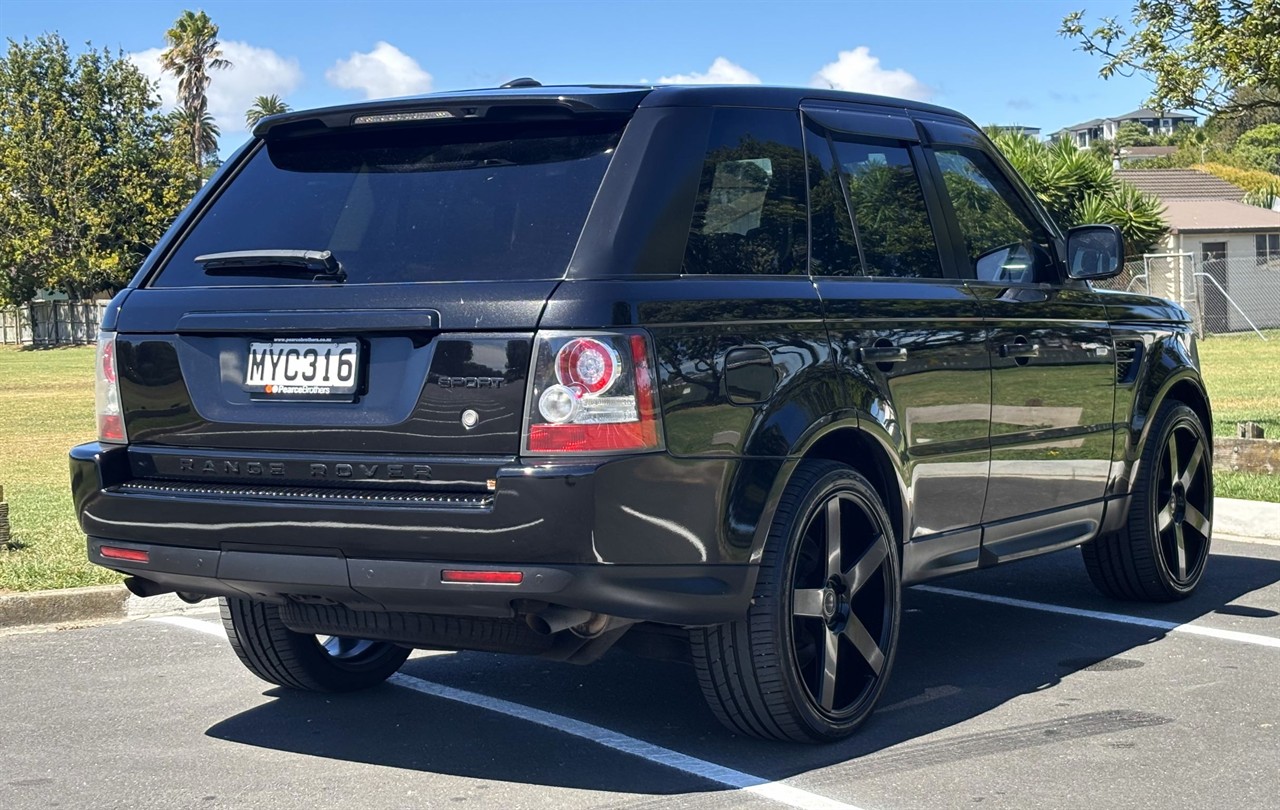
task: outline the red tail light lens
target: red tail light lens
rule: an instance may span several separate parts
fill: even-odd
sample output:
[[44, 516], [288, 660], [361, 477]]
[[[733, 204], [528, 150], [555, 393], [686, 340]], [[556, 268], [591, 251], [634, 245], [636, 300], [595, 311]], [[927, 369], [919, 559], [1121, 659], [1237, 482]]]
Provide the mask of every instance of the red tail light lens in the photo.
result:
[[116, 359], [115, 334], [103, 331], [99, 336], [96, 367], [95, 394], [95, 407], [100, 442], [127, 444], [127, 433], [123, 419], [118, 382], [118, 371]]
[[636, 333], [574, 333], [540, 332], [535, 342], [524, 447], [526, 454], [643, 452], [662, 448], [655, 384], [647, 335]]

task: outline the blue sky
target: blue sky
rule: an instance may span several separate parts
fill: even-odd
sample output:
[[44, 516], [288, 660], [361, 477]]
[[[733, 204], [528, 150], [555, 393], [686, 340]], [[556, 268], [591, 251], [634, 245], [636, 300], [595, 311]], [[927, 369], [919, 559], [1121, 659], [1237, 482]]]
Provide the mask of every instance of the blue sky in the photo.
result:
[[[209, 106], [222, 128], [224, 155], [246, 138], [242, 114], [257, 94], [279, 93], [294, 109], [433, 90], [491, 86], [527, 74], [545, 83], [727, 80], [799, 85], [828, 82], [841, 88], [915, 97], [960, 110], [979, 122], [1040, 126], [1047, 132], [1090, 118], [1122, 113], [1141, 106], [1151, 86], [1142, 78], [1098, 79], [1098, 62], [1055, 34], [1063, 14], [1084, 7], [1090, 20], [1103, 15], [1129, 16], [1131, 2], [1031, 0], [926, 0], [809, 2], [684, 0], [639, 2], [408, 2], [331, 0], [179, 2], [75, 2], [71, 0], [0, 1], [0, 36], [17, 40], [56, 30], [78, 51], [86, 41], [127, 52], [153, 76], [164, 32], [184, 8], [203, 8], [221, 28], [221, 40], [235, 68], [214, 74]], [[172, 80], [161, 84], [161, 94], [172, 98]]]

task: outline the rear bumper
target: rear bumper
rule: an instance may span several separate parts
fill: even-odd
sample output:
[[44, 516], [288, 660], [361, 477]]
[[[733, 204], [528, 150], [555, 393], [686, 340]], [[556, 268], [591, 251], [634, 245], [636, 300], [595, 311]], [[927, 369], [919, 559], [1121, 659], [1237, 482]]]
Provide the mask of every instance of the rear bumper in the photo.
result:
[[[466, 616], [509, 617], [531, 606], [553, 604], [631, 619], [676, 624], [710, 624], [738, 619], [744, 612], [755, 569], [746, 565], [657, 566], [555, 565], [503, 565], [501, 571], [518, 570], [524, 575], [520, 584], [502, 585], [443, 582], [443, 570], [495, 570], [499, 567], [425, 561], [384, 560], [198, 549], [140, 544], [89, 538], [89, 560], [179, 592], [241, 597], [273, 602], [296, 601], [305, 604], [335, 602], [356, 610], [427, 613]], [[147, 564], [105, 558], [100, 551], [104, 545], [149, 552]]]
[[[571, 607], [633, 619], [678, 624], [710, 624], [744, 616], [756, 575], [749, 547], [729, 541], [720, 527], [732, 461], [682, 461], [660, 454], [593, 460], [496, 467], [492, 497], [403, 502], [350, 499], [350, 490], [335, 490], [335, 498], [302, 498], [290, 487], [255, 487], [212, 482], [139, 480], [139, 458], [153, 459], [162, 449], [109, 447], [93, 443], [71, 451], [73, 497], [93, 562], [180, 591], [277, 601], [336, 602], [357, 609], [507, 617], [519, 611], [521, 600]], [[519, 585], [445, 583], [440, 576], [444, 569], [520, 570], [524, 577]], [[146, 563], [102, 557], [103, 544], [148, 552]]]

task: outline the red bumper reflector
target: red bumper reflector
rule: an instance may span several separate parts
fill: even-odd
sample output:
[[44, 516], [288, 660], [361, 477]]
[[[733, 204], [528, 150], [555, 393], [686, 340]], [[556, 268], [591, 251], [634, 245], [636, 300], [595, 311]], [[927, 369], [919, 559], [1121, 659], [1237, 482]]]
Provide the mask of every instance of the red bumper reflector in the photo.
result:
[[149, 563], [149, 552], [144, 550], [122, 548], [107, 546], [102, 546], [99, 551], [103, 557], [111, 559], [117, 559], [135, 562], [145, 563]]
[[441, 574], [441, 581], [455, 583], [513, 584], [522, 583], [523, 573], [519, 571], [450, 570], [443, 570]]

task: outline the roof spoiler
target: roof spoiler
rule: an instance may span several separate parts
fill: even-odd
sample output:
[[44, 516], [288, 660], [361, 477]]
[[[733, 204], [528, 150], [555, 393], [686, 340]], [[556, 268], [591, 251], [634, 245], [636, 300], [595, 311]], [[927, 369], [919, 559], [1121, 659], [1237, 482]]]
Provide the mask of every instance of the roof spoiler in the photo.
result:
[[587, 115], [611, 116], [632, 113], [651, 88], [543, 88], [522, 85], [514, 88], [450, 93], [354, 104], [319, 109], [285, 113], [264, 118], [253, 128], [253, 135], [261, 138], [284, 137], [355, 126], [476, 120], [559, 118]]

